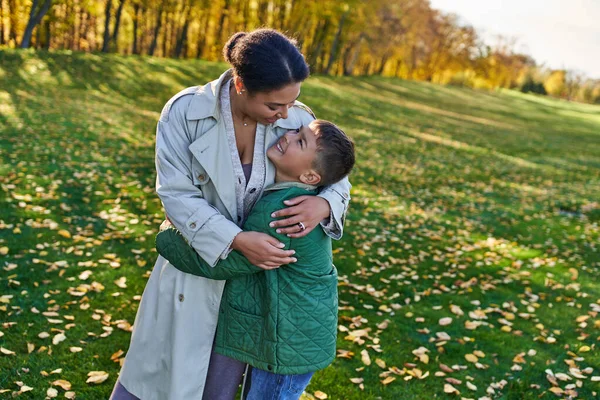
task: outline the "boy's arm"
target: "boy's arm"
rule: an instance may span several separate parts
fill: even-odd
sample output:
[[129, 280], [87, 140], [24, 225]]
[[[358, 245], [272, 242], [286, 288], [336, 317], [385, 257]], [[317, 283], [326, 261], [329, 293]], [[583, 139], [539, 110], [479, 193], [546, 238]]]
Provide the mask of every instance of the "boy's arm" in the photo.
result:
[[208, 264], [186, 241], [178, 230], [173, 227], [171, 227], [159, 232], [156, 238], [156, 247], [160, 255], [167, 259], [171, 265], [183, 272], [215, 280], [225, 280], [241, 276], [260, 272], [264, 270], [251, 264], [246, 257], [236, 251], [232, 251], [226, 259], [218, 261], [215, 268]]

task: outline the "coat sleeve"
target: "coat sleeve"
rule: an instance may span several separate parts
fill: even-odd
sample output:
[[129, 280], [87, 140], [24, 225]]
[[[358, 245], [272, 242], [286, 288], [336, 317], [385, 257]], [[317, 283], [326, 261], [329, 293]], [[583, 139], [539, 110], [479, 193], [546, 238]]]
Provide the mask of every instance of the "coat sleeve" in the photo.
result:
[[214, 268], [208, 263], [191, 247], [186, 242], [184, 238], [175, 228], [170, 227], [160, 232], [159, 232], [156, 238], [156, 247], [160, 255], [166, 259], [177, 269], [183, 272], [215, 280], [226, 280], [245, 275], [261, 272], [264, 270], [251, 264], [246, 257], [237, 251], [232, 251], [227, 258], [223, 260], [219, 260]]
[[[208, 264], [214, 266], [222, 255], [227, 254], [230, 245], [235, 237], [241, 230], [237, 225], [227, 219], [213, 206], [204, 199], [202, 191], [193, 184], [191, 167], [193, 156], [189, 149], [192, 139], [192, 134], [188, 130], [188, 122], [186, 118], [186, 112], [193, 95], [180, 95], [170, 100], [164, 108], [157, 126], [156, 143], [156, 168], [157, 172], [156, 191], [165, 209], [167, 216], [184, 237]], [[199, 120], [197, 124], [204, 124], [207, 120]]]
[[347, 177], [332, 185], [326, 187], [317, 195], [328, 201], [331, 209], [330, 218], [321, 224], [326, 234], [333, 239], [338, 240], [342, 237], [344, 223], [350, 200], [350, 193], [351, 185]]

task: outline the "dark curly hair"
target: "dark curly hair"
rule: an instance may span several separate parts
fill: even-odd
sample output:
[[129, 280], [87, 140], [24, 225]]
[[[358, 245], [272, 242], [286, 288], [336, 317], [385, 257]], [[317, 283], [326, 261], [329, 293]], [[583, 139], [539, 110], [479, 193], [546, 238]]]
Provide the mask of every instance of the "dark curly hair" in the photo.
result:
[[297, 42], [278, 31], [271, 29], [259, 29], [248, 33], [244, 32], [239, 32], [230, 37], [223, 49], [223, 55], [226, 61], [231, 65], [236, 76], [240, 77], [243, 83], [250, 94], [258, 92], [267, 92], [280, 89], [286, 85], [304, 81], [309, 75], [309, 68], [304, 57], [297, 47]]

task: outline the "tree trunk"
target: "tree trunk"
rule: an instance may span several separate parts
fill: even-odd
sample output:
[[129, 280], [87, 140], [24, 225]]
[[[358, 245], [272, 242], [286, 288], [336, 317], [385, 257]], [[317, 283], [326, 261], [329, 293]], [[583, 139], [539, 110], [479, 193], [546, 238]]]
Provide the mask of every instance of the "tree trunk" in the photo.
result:
[[18, 12], [16, 4], [16, 0], [8, 0], [9, 11], [8, 12], [10, 28], [9, 30], [8, 43], [12, 40], [16, 43], [17, 39], [17, 30]]
[[118, 50], [118, 36], [122, 12], [125, 2], [125, 0], [120, 0], [116, 15], [112, 38], [112, 42], [114, 43], [114, 47], [117, 52]]
[[162, 23], [162, 1], [161, 4], [157, 12], [157, 16], [151, 44], [148, 54], [151, 56], [153, 56], [157, 46], [158, 36], [159, 35]]
[[389, 56], [389, 54], [387, 53], [382, 57], [377, 73], [378, 75], [382, 75], [386, 64], [388, 60]]
[[139, 16], [140, 6], [137, 2], [134, 5], [133, 27], [133, 42], [132, 53], [135, 54], [139, 54], [138, 47], [138, 32], [137, 34], [138, 28]]
[[401, 59], [398, 59], [396, 63], [396, 66], [394, 74], [395, 77], [399, 77], [401, 66], [402, 68], [402, 63]]
[[91, 35], [87, 36], [90, 38], [90, 51], [95, 51], [98, 47], [97, 39], [98, 35], [98, 31], [96, 17], [90, 13], [88, 13], [89, 26], [91, 27]]
[[330, 22], [328, 18], [323, 22], [323, 26], [320, 22], [317, 26], [315, 34], [315, 40], [311, 46], [311, 50], [309, 54], [309, 61], [310, 69], [318, 73], [318, 67], [319, 57], [323, 45], [324, 39], [328, 30]]
[[105, 53], [109, 51], [110, 37], [110, 20], [111, 14], [112, 0], [107, 0], [106, 6], [105, 9], [105, 20], [104, 29], [103, 44], [102, 49], [101, 51]]
[[349, 76], [353, 74], [354, 68], [360, 52], [361, 45], [364, 39], [364, 33], [361, 33], [356, 43], [353, 47], [354, 48], [349, 51], [351, 55], [347, 61], [347, 63], [345, 59], [344, 71], [344, 75]]
[[40, 28], [38, 28], [37, 30], [36, 28], [35, 41], [36, 42], [32, 42], [31, 45], [31, 46], [35, 48], [36, 50], [40, 48], [41, 40], [42, 42], [41, 35], [42, 33]]
[[208, 22], [209, 14], [209, 10], [204, 9], [201, 21], [200, 23], [201, 29], [197, 46], [196, 58], [199, 59], [202, 57], [204, 49], [206, 45], [206, 37]]
[[268, 12], [269, 0], [262, 0], [259, 2], [257, 15], [258, 21], [258, 25], [261, 26], [266, 26], [268, 22]]
[[[73, 51], [74, 42], [75, 38], [75, 31], [76, 23], [74, 15], [73, 23], [68, 25], [70, 25], [69, 30], [64, 33], [62, 37], [67, 36], [65, 43], [65, 47]], [[64, 6], [65, 8], [65, 15], [68, 19], [71, 14], [72, 15], [75, 8], [73, 2], [66, 2]]]
[[171, 21], [170, 13], [168, 11], [165, 13], [164, 24], [165, 26], [163, 30], [164, 34], [163, 36], [162, 47], [162, 57], [168, 57], [168, 48], [171, 26], [172, 26]]
[[46, 19], [45, 22], [45, 28], [46, 38], [44, 46], [45, 49], [48, 50], [50, 49], [51, 35], [51, 23], [49, 19]]
[[241, 12], [241, 18], [239, 30], [244, 31], [248, 31], [250, 26], [251, 17], [250, 6], [250, 2], [248, 1], [242, 1]]
[[230, 10], [229, 11], [230, 5], [230, 0], [225, 0], [225, 3], [221, 12], [220, 18], [219, 20], [217, 32], [215, 38], [215, 42], [217, 43], [221, 43], [222, 41], [222, 34], [226, 19]]
[[4, 13], [3, 2], [4, 1], [0, 0], [0, 45], [3, 45], [5, 41], [4, 36], [4, 23], [3, 25], [4, 17]]
[[280, 0], [278, 4], [278, 15], [277, 19], [278, 21], [278, 29], [283, 31], [285, 26], [286, 16], [287, 0]]
[[336, 59], [337, 55], [337, 49], [341, 34], [343, 29], [344, 23], [349, 12], [349, 10], [343, 13], [341, 17], [338, 25], [338, 29], [335, 35], [334, 40], [332, 44], [330, 53], [328, 63], [323, 72], [324, 74], [328, 75], [330, 70]]
[[36, 11], [38, 4], [38, 0], [33, 0], [29, 20], [26, 27], [21, 44], [20, 48], [27, 48], [30, 46], [31, 38], [34, 29], [41, 21], [44, 16], [50, 8], [52, 0], [46, 0], [40, 9], [36, 14]]
[[[90, 45], [88, 37], [89, 33], [90, 21], [90, 16], [87, 11], [82, 9], [82, 17], [81, 15], [82, 27], [80, 36], [85, 42], [86, 48], [83, 50], [88, 51], [89, 51], [91, 46]], [[81, 49], [82, 45], [80, 42], [80, 47]]]
[[82, 8], [81, 6], [77, 6], [75, 9], [74, 26], [74, 43], [73, 50], [77, 50], [76, 51], [80, 49], [81, 33], [81, 25], [83, 22], [83, 15], [81, 10]]
[[175, 58], [179, 58], [183, 51], [184, 46], [188, 47], [187, 46], [187, 41], [189, 25], [192, 6], [191, 8], [191, 4], [184, 12], [185, 18], [183, 26], [181, 32], [178, 36], [175, 51]]

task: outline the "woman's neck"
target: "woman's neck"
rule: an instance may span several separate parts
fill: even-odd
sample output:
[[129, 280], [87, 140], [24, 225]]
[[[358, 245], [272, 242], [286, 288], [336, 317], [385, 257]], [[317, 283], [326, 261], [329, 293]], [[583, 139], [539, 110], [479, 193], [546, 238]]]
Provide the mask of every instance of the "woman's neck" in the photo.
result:
[[241, 97], [237, 93], [234, 85], [231, 83], [229, 95], [230, 95], [230, 100], [232, 116], [237, 120], [243, 123], [247, 123], [250, 122], [248, 117], [245, 113], [239, 97]]

